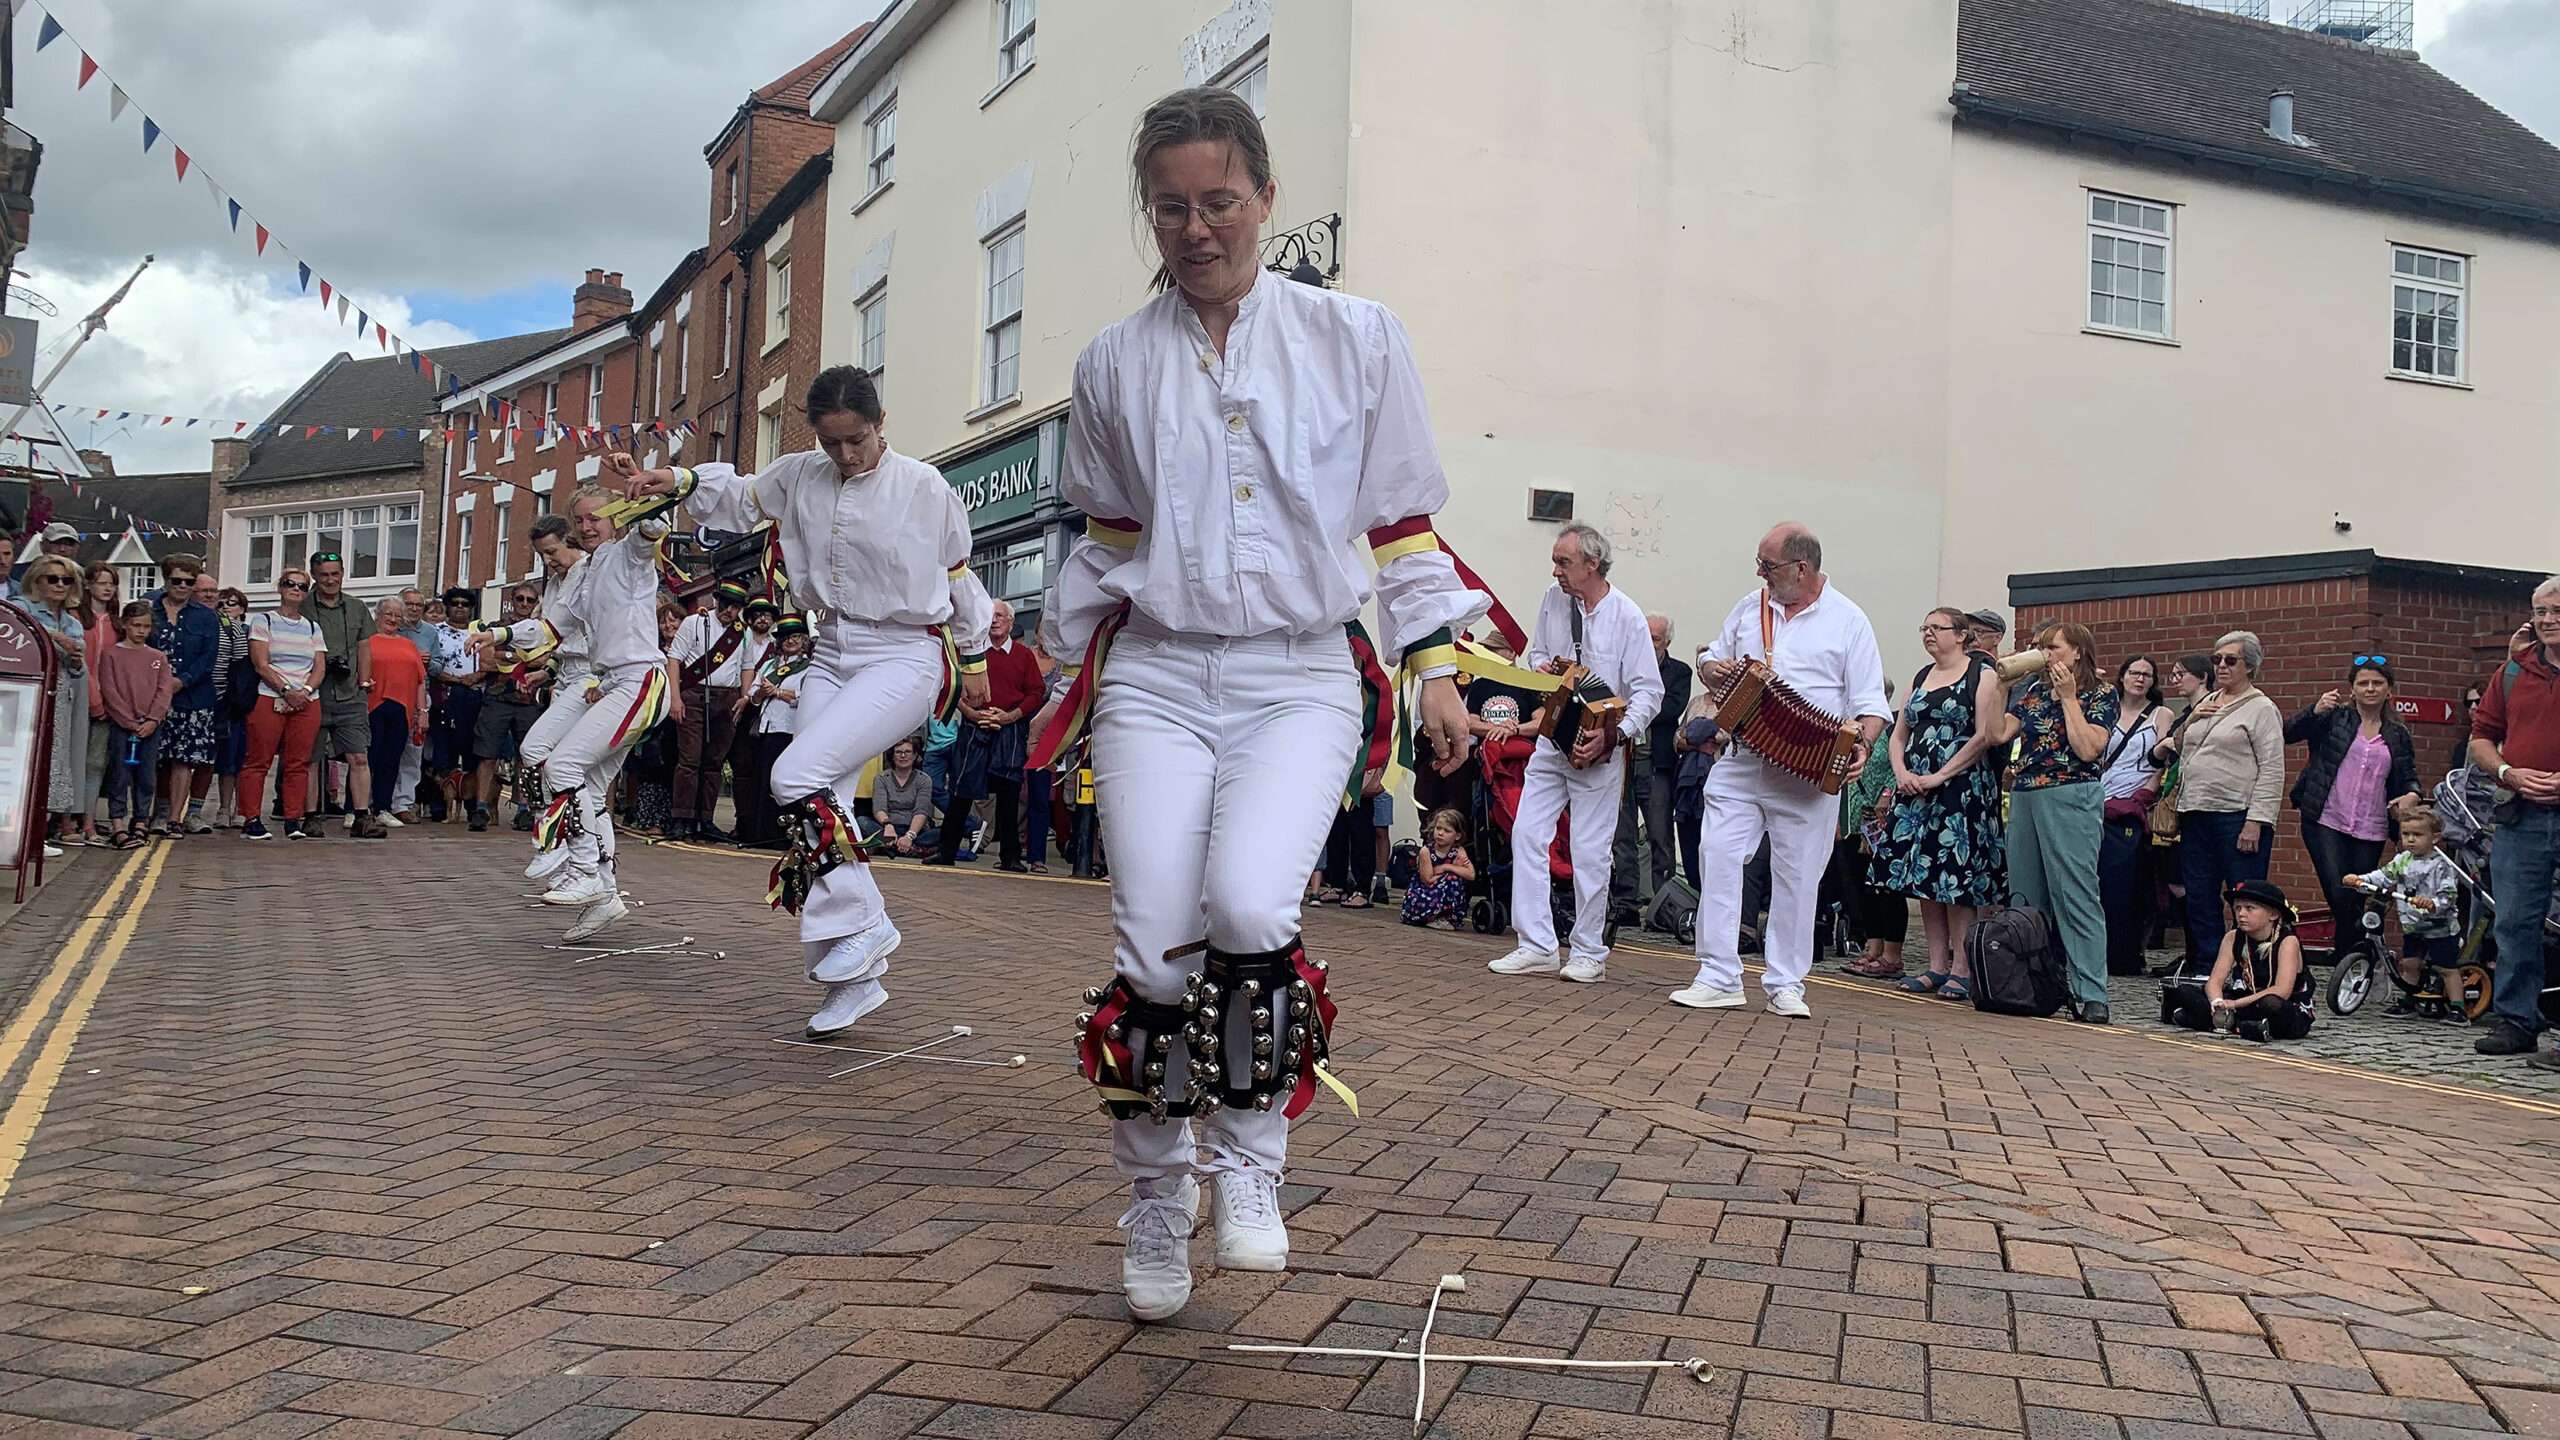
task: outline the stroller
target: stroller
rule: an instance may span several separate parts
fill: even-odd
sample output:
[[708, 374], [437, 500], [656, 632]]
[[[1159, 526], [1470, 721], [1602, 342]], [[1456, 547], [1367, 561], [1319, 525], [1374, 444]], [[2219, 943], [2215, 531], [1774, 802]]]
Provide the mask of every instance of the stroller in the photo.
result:
[[[1469, 915], [1471, 927], [1479, 934], [1495, 934], [1512, 928], [1509, 900], [1515, 856], [1511, 836], [1527, 767], [1537, 741], [1518, 736], [1506, 741], [1488, 741], [1479, 747], [1477, 760], [1482, 778], [1470, 818], [1473, 854], [1478, 877], [1470, 892]], [[1567, 825], [1560, 824], [1549, 858], [1551, 907], [1558, 936], [1571, 932], [1576, 910]], [[1615, 946], [1618, 927], [1613, 919], [1604, 931], [1604, 944]]]
[[[2489, 886], [2489, 858], [2493, 833], [2489, 818], [2497, 796], [2493, 778], [2466, 764], [2453, 770], [2436, 786], [2431, 800], [2443, 828], [2442, 846], [2460, 877], [2465, 907], [2461, 964], [2493, 977], [2497, 960], [2493, 926], [2497, 902]], [[2560, 986], [2549, 983], [2560, 968], [2560, 888], [2555, 888], [2552, 905], [2543, 920], [2542, 939], [2546, 983], [2540, 995], [2540, 1009], [2546, 1022], [2560, 1024]], [[2488, 982], [2484, 979], [2474, 1016], [2486, 1011]]]

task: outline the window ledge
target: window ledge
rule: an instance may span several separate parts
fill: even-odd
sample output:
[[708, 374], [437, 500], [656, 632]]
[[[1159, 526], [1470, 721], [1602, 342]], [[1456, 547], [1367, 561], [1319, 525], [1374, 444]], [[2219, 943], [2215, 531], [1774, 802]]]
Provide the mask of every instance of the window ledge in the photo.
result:
[[772, 340], [765, 346], [760, 354], [759, 358], [768, 358], [781, 348], [789, 343], [791, 337], [789, 331], [785, 330], [780, 336]]
[[978, 101], [982, 111], [1034, 69], [1038, 63], [1036, 55], [1031, 60], [1026, 62], [1022, 67], [1000, 81]]
[[858, 216], [894, 187], [895, 181], [893, 177], [882, 182], [853, 203], [848, 214]]
[[2388, 380], [2436, 388], [2465, 391], [2477, 389], [2472, 383], [2462, 379], [2450, 379], [2396, 371], [2387, 371], [2384, 378]]
[[963, 414], [963, 423], [974, 423], [1018, 406], [1023, 402], [1023, 395], [1019, 390]]
[[2125, 340], [2179, 349], [2181, 342], [2171, 337], [2158, 336], [2136, 331], [2130, 331], [2084, 324], [2080, 333], [2097, 337]]

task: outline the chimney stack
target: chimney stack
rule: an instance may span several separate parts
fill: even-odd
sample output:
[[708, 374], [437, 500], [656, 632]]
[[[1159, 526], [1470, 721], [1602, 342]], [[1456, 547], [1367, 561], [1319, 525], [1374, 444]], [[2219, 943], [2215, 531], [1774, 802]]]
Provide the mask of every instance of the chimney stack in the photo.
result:
[[622, 272], [608, 273], [598, 267], [585, 271], [585, 280], [575, 291], [573, 301], [573, 329], [584, 331], [604, 322], [627, 316], [633, 308], [633, 296], [622, 284]]
[[113, 459], [105, 452], [93, 449], [82, 449], [75, 452], [90, 477], [97, 478], [113, 478], [115, 474]]
[[2294, 128], [2295, 97], [2291, 90], [2281, 88], [2271, 91], [2266, 131], [2270, 136], [2287, 145], [2300, 146], [2306, 143]]

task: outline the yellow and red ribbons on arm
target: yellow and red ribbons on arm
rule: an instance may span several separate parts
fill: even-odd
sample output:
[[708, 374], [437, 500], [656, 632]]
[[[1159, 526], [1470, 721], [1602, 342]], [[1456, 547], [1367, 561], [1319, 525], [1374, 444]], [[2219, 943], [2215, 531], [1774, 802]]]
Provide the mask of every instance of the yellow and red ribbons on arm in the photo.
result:
[[1560, 682], [1553, 674], [1522, 667], [1507, 661], [1469, 640], [1461, 639], [1453, 642], [1458, 671], [1467, 677], [1487, 679], [1496, 683], [1540, 694], [1551, 692]]
[[937, 625], [932, 628], [941, 645], [941, 679], [930, 718], [937, 722], [947, 721], [957, 714], [961, 690], [959, 679], [962, 672], [960, 656], [948, 625]]
[[1356, 619], [1346, 624], [1348, 643], [1359, 672], [1363, 701], [1363, 741], [1345, 789], [1344, 808], [1348, 810], [1360, 801], [1367, 772], [1374, 770], [1383, 771], [1393, 756], [1398, 714], [1396, 689], [1387, 678], [1377, 652], [1363, 625]]
[[1114, 637], [1125, 625], [1132, 610], [1125, 600], [1096, 626], [1083, 658], [1047, 729], [1036, 740], [1025, 763], [1030, 770], [1046, 769], [1088, 729], [1098, 683]]
[[681, 505], [693, 492], [698, 482], [694, 471], [685, 467], [676, 467], [673, 472], [675, 479], [674, 489], [664, 495], [630, 496], [606, 502], [598, 511], [599, 516], [619, 530], [668, 514]]
[[769, 522], [763, 528], [766, 538], [760, 563], [761, 594], [787, 610], [790, 605], [790, 582], [777, 526]]
[[1373, 561], [1380, 570], [1403, 556], [1436, 550], [1447, 555], [1461, 584], [1485, 594], [1491, 602], [1487, 618], [1517, 651], [1526, 651], [1529, 637], [1488, 584], [1434, 532], [1430, 516], [1413, 516], [1367, 531]]
[[1086, 536], [1097, 543], [1117, 549], [1126, 550], [1135, 548], [1144, 529], [1140, 522], [1095, 516], [1087, 516]]

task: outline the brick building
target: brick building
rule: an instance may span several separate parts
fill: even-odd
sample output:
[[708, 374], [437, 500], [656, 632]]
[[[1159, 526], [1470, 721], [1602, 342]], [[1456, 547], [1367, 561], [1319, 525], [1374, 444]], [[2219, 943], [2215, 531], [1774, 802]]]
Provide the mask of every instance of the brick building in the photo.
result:
[[572, 325], [536, 350], [508, 357], [501, 368], [462, 376], [462, 388], [442, 400], [443, 424], [455, 437], [445, 450], [439, 510], [446, 518], [440, 545], [442, 584], [492, 589], [533, 575], [539, 566], [529, 541], [532, 523], [565, 503], [578, 484], [598, 477], [603, 452], [611, 442], [576, 433], [591, 427], [625, 426], [652, 418], [639, 413], [641, 350], [630, 323], [632, 297], [620, 273], [591, 268], [573, 294]]
[[691, 422], [697, 430], [684, 449], [689, 458], [755, 463], [812, 443], [798, 401], [815, 369], [823, 293], [825, 200], [835, 128], [810, 116], [809, 97], [819, 81], [868, 29], [866, 24], [748, 96], [704, 152], [711, 181], [706, 245], [679, 266], [632, 318], [641, 340], [649, 410], [672, 423]]
[[[2221, 635], [2239, 628], [2258, 634], [2266, 655], [2258, 684], [2289, 714], [2347, 682], [2351, 659], [2360, 654], [2385, 654], [2398, 679], [2401, 710], [2414, 735], [2423, 787], [2441, 779], [2467, 723], [2460, 702], [2466, 688], [2484, 682], [2502, 661], [2508, 638], [2524, 618], [2540, 574], [2389, 557], [2363, 550], [2136, 567], [2011, 575], [2008, 586], [2021, 645], [2047, 620], [2074, 620], [2089, 626], [2110, 674], [2131, 654], [2149, 654], [2164, 672], [2179, 656], [2208, 652]], [[2273, 876], [2298, 902], [2317, 904], [2317, 887], [2300, 839], [2298, 816], [2288, 803], [2276, 829]], [[2306, 755], [2301, 746], [2288, 750], [2288, 790]]]

